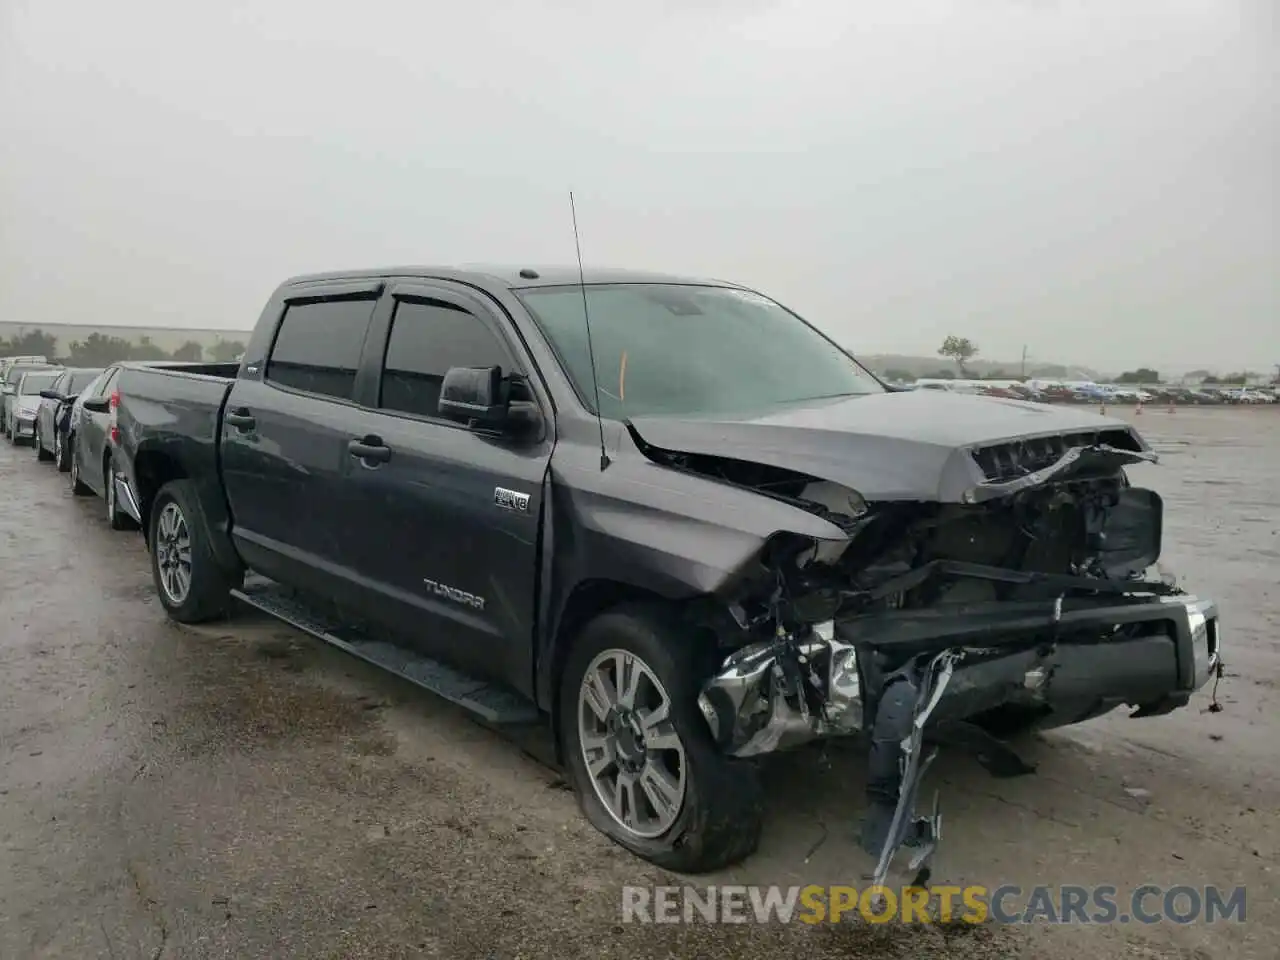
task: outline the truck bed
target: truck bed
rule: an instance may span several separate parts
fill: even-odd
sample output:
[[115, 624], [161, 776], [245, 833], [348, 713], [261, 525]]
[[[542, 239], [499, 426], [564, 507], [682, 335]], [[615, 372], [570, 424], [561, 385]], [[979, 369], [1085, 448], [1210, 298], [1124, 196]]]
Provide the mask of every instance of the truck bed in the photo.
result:
[[117, 419], [123, 452], [131, 458], [143, 441], [177, 441], [185, 445], [216, 446], [222, 407], [231, 388], [238, 364], [194, 364], [188, 367], [164, 367], [124, 366], [114, 386], [120, 395]]
[[[150, 497], [167, 476], [154, 474], [149, 463], [163, 455], [177, 454], [184, 475], [197, 483], [213, 505], [225, 503], [219, 480], [218, 445], [223, 410], [239, 367], [238, 363], [174, 363], [162, 365], [124, 364], [113, 388], [119, 397], [115, 412], [118, 433], [113, 442], [113, 455], [119, 471], [127, 484], [126, 509], [145, 523]], [[209, 517], [210, 522], [225, 522], [225, 516]]]

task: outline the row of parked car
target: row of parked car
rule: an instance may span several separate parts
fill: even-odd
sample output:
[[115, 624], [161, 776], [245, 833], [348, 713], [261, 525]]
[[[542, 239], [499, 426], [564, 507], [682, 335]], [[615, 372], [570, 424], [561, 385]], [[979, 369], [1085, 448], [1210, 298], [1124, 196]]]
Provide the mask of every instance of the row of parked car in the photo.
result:
[[1045, 403], [1144, 404], [1210, 405], [1237, 404], [1268, 404], [1280, 401], [1280, 386], [1251, 387], [1247, 388], [1159, 386], [1140, 387], [1091, 384], [1058, 384], [938, 380], [931, 379], [904, 386], [914, 389], [928, 389]]
[[[74, 493], [82, 496], [97, 495], [106, 501], [109, 520], [115, 530], [131, 526], [130, 519], [116, 504], [113, 485], [105, 474], [111, 432], [112, 388], [122, 366], [118, 363], [105, 367], [67, 367], [38, 356], [0, 358], [0, 433], [14, 446], [30, 444], [38, 461], [52, 463], [59, 472], [67, 473]], [[180, 366], [184, 364], [159, 361], [146, 366]]]

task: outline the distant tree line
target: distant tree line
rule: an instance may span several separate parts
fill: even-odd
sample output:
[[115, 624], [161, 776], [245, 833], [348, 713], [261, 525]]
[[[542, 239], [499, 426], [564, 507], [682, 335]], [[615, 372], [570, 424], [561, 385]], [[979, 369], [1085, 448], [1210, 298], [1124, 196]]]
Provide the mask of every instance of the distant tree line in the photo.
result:
[[82, 340], [72, 340], [63, 351], [59, 351], [57, 337], [37, 329], [10, 339], [0, 338], [0, 356], [27, 355], [45, 356], [74, 366], [99, 367], [122, 360], [232, 361], [244, 352], [246, 346], [241, 341], [220, 339], [207, 350], [198, 342], [189, 340], [172, 351], [166, 351], [152, 342], [149, 336], [140, 336], [136, 342], [121, 337], [94, 333]]

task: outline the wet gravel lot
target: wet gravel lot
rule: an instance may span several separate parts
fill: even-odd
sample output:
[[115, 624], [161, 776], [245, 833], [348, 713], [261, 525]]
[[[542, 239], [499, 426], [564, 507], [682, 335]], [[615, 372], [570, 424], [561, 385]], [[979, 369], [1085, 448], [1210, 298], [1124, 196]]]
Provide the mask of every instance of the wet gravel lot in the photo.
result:
[[[1273, 958], [1280, 929], [1275, 860], [1280, 844], [1280, 643], [1280, 408], [1128, 412], [1163, 454], [1163, 463], [1133, 473], [1166, 497], [1166, 563], [1190, 589], [1217, 597], [1223, 609], [1227, 675], [1218, 692], [1224, 710], [1209, 714], [1207, 694], [1173, 716], [1140, 721], [1114, 715], [1030, 743], [1036, 776], [995, 782], [964, 757], [946, 756], [930, 775], [949, 817], [935, 882], [1224, 885], [1250, 888], [1245, 924], [1058, 927], [687, 926], [622, 924], [621, 885], [680, 882], [614, 848], [587, 826], [555, 773], [537, 760], [539, 741], [517, 745], [474, 724], [450, 706], [277, 623], [244, 610], [225, 623], [193, 629], [170, 624], [155, 599], [140, 537], [108, 530], [100, 500], [72, 496], [65, 478], [26, 449], [0, 446], [0, 958], [319, 958], [1002, 957]], [[770, 819], [760, 854], [717, 880], [723, 883], [857, 883], [870, 865], [853, 844], [861, 796], [860, 759], [846, 749], [777, 758], [766, 770]]]

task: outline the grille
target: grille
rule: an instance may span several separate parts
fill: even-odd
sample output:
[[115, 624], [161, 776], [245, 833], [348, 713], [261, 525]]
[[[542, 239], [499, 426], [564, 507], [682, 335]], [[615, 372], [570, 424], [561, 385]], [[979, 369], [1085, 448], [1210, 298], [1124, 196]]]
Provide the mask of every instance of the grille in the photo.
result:
[[1109, 429], [1018, 440], [977, 448], [971, 453], [987, 480], [999, 482], [1017, 478], [1052, 465], [1071, 448], [1081, 446], [1105, 445], [1125, 450], [1139, 451], [1141, 447], [1135, 435], [1129, 429]]

